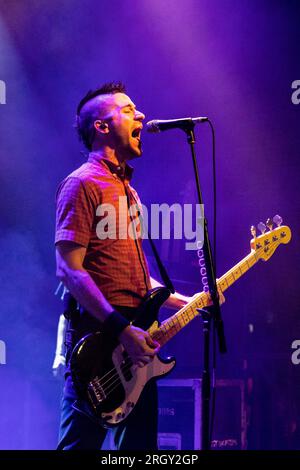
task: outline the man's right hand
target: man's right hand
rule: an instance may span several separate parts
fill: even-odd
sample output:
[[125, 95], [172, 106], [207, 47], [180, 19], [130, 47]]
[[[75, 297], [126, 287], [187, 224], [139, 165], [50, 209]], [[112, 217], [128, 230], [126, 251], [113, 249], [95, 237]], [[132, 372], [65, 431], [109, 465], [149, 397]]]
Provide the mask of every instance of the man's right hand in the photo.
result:
[[137, 364], [140, 368], [149, 363], [158, 352], [160, 348], [159, 342], [153, 340], [148, 332], [136, 327], [129, 325], [122, 332], [119, 337], [119, 341], [121, 342], [134, 364]]

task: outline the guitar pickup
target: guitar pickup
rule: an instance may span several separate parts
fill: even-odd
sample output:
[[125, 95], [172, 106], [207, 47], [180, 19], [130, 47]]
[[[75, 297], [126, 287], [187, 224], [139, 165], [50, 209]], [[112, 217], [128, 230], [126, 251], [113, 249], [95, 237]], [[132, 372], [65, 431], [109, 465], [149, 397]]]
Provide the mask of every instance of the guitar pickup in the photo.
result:
[[89, 383], [88, 388], [88, 394], [92, 403], [95, 407], [104, 400], [106, 399], [106, 395], [103, 388], [100, 383], [99, 379], [95, 379]]

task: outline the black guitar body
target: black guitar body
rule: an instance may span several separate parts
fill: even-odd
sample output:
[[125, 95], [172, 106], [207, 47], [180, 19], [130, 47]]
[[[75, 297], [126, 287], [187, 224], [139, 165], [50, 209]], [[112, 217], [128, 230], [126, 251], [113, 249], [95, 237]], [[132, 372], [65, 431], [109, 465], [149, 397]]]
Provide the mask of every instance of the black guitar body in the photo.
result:
[[[121, 344], [99, 331], [87, 335], [79, 341], [72, 352], [70, 364], [73, 382], [80, 396], [88, 402], [95, 415], [101, 420], [103, 425], [110, 426], [117, 425], [127, 417], [134, 407], [146, 383], [153, 378], [168, 373], [175, 365], [175, 360], [170, 358], [163, 360], [157, 356], [147, 365], [141, 368], [134, 365]], [[158, 326], [157, 320], [159, 309], [169, 296], [169, 290], [165, 288], [155, 288], [146, 295], [137, 313], [134, 325], [150, 332]]]

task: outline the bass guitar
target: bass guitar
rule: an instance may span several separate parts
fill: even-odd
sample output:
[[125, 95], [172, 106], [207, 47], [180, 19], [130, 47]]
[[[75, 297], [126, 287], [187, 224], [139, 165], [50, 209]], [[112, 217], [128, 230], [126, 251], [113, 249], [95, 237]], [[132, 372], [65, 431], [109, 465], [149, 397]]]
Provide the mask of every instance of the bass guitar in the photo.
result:
[[[87, 402], [93, 413], [101, 422], [106, 427], [117, 425], [128, 417], [138, 401], [142, 391], [149, 380], [161, 377], [170, 372], [175, 367], [175, 358], [163, 359], [158, 355], [148, 364], [141, 368], [133, 363], [121, 344], [116, 341], [114, 342], [99, 331], [87, 335], [78, 342], [72, 353], [70, 362], [72, 378], [75, 386], [80, 394]], [[159, 309], [169, 296], [170, 292], [167, 288], [159, 287], [148, 292], [137, 312], [136, 318], [133, 324], [149, 332], [151, 336], [163, 346], [184, 327], [192, 321], [210, 302], [210, 295], [206, 292], [202, 292], [194, 296], [191, 301], [172, 316], [159, 324], [157, 320]], [[278, 215], [273, 219], [278, 222], [278, 228], [272, 229], [271, 221], [268, 225], [269, 231], [257, 237], [255, 227], [250, 228], [253, 237], [250, 243], [251, 252], [217, 281], [218, 289], [223, 292], [228, 288], [261, 259], [267, 261], [273, 254], [280, 244], [287, 244], [291, 238], [291, 231], [289, 227], [279, 225], [282, 219]]]

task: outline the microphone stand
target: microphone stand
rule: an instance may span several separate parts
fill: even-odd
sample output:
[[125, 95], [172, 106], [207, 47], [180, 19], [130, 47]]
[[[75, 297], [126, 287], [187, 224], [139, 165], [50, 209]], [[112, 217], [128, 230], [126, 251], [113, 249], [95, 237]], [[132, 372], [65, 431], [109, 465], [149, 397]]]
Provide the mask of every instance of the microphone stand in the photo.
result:
[[[212, 257], [210, 242], [208, 234], [207, 221], [202, 211], [204, 226], [204, 237], [203, 250], [209, 290], [213, 304], [208, 310], [201, 309], [203, 324], [203, 335], [204, 339], [203, 352], [203, 362], [202, 385], [201, 395], [202, 399], [202, 429], [201, 450], [210, 450], [210, 405], [211, 389], [210, 366], [210, 342], [211, 320], [217, 333], [220, 353], [226, 353], [226, 343], [224, 331], [224, 327], [221, 315], [220, 309], [218, 292], [216, 282], [215, 270]], [[201, 192], [195, 149], [195, 138], [194, 129], [195, 125], [191, 118], [182, 129], [187, 135], [187, 140], [191, 150], [194, 170], [197, 190], [200, 207], [203, 208], [203, 200]]]

